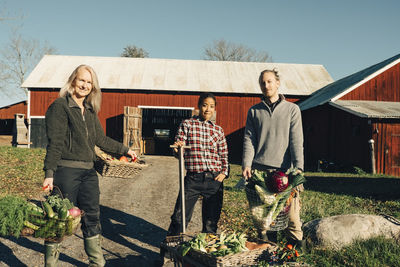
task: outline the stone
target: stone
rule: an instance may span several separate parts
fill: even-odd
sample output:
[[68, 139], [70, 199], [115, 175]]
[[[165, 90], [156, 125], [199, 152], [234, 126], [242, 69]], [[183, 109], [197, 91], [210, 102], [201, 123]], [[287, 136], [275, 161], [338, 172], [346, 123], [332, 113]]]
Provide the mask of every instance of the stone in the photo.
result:
[[351, 214], [334, 216], [313, 220], [303, 225], [303, 229], [305, 238], [311, 245], [323, 248], [340, 249], [344, 246], [349, 245], [356, 240], [364, 240], [379, 236], [382, 236], [388, 238], [393, 238], [399, 241], [400, 237], [400, 221], [392, 217], [384, 215]]

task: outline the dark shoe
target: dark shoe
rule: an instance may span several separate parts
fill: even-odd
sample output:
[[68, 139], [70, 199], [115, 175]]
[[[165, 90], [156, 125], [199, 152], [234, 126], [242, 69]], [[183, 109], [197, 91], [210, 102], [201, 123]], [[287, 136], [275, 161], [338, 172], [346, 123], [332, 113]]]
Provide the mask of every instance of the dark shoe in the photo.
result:
[[275, 231], [271, 232], [273, 231], [269, 232], [267, 232], [267, 236], [268, 240], [272, 242], [277, 243], [277, 232]]
[[277, 243], [277, 232], [266, 232], [266, 234], [264, 233], [259, 232], [258, 234], [258, 238], [264, 241], [270, 241], [276, 243]]

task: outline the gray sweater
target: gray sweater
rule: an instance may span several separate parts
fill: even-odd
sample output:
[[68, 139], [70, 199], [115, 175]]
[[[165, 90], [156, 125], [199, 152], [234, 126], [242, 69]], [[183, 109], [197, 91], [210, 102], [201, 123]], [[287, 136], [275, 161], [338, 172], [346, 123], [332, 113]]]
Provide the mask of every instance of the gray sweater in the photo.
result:
[[280, 95], [281, 100], [276, 106], [272, 113], [267, 104], [263, 101], [251, 107], [248, 112], [244, 136], [243, 155], [242, 167], [250, 167], [258, 169], [275, 168], [289, 169], [291, 167], [296, 167], [304, 170], [303, 143], [303, 134], [301, 117], [301, 113], [299, 108], [296, 104], [286, 101], [282, 95]]

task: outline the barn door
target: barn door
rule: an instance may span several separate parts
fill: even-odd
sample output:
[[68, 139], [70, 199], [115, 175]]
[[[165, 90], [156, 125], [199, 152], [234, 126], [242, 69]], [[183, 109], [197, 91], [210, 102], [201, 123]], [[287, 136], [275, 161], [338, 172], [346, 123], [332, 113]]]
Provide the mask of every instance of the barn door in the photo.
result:
[[[194, 116], [198, 116], [199, 114], [199, 109], [195, 109], [193, 110], [192, 111], [192, 117]], [[216, 119], [217, 111], [215, 111], [212, 118], [211, 117], [211, 121], [215, 124], [216, 123]]]
[[127, 146], [131, 149], [134, 150], [137, 155], [139, 155], [141, 150], [140, 146], [142, 137], [142, 111], [140, 108], [134, 107], [125, 106], [124, 109], [123, 142], [123, 144]]
[[397, 176], [399, 176], [400, 172], [400, 157], [399, 153], [400, 149], [400, 134], [392, 134], [391, 137], [390, 156], [390, 158], [389, 162], [391, 163], [390, 166], [389, 174]]

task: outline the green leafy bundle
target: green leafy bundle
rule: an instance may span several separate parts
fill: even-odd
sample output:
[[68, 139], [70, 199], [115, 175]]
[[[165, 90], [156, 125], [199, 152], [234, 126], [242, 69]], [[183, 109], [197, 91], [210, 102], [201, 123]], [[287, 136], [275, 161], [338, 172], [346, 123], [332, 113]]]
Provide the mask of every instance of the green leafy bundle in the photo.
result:
[[185, 242], [181, 244], [179, 250], [182, 256], [184, 256], [192, 249], [200, 251], [206, 253], [210, 254], [216, 257], [229, 255], [248, 250], [245, 245], [247, 240], [245, 233], [234, 233], [227, 234], [223, 232], [219, 235], [208, 233], [200, 233], [195, 236], [192, 240]]
[[18, 238], [24, 226], [24, 222], [27, 215], [28, 205], [27, 201], [19, 197], [15, 196], [6, 196], [0, 200], [0, 236], [14, 236]]
[[261, 203], [253, 197], [248, 197], [250, 209], [253, 219], [257, 226], [264, 230], [268, 230], [273, 222], [284, 208], [291, 194], [293, 189], [297, 186], [304, 183], [306, 180], [302, 173], [298, 173], [296, 169], [289, 169], [286, 173], [289, 178], [289, 185], [286, 190], [279, 193], [270, 192], [266, 185], [266, 180], [268, 177], [267, 173], [263, 171], [254, 170], [251, 180], [253, 182], [255, 191], [261, 201]]
[[46, 201], [48, 202], [53, 209], [54, 210], [57, 212], [63, 208], [65, 208], [68, 210], [74, 207], [73, 203], [70, 202], [69, 199], [65, 198], [63, 199], [58, 195], [49, 195]]

